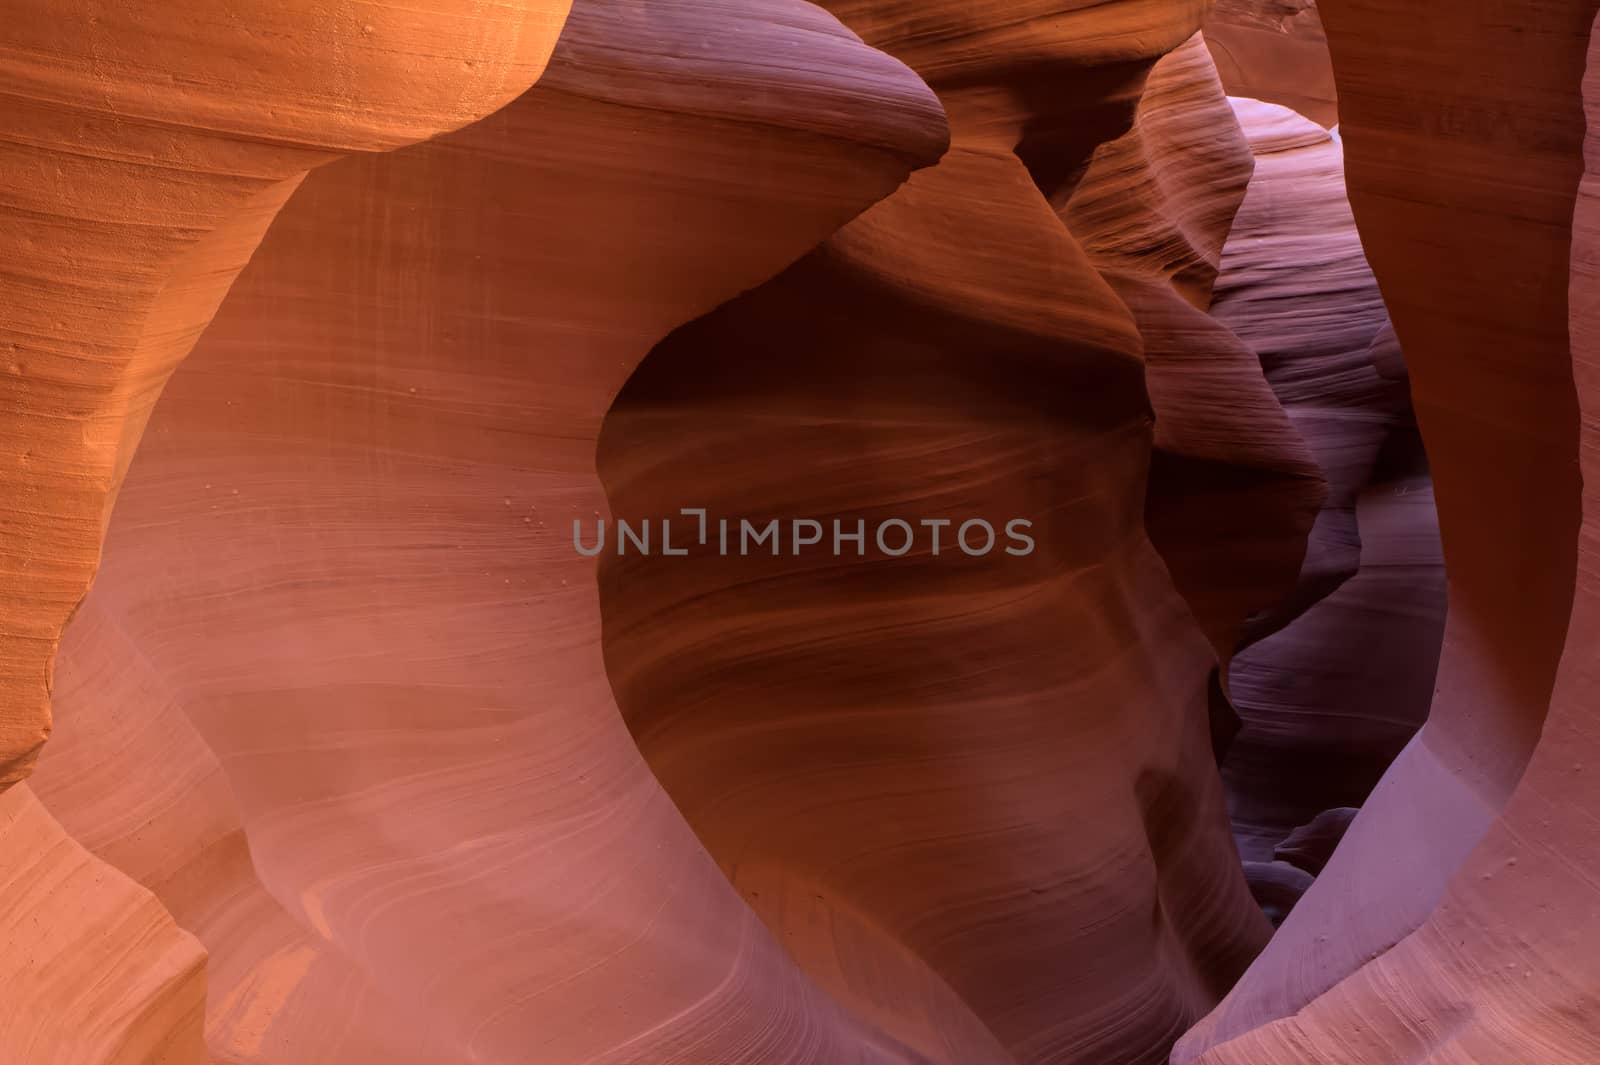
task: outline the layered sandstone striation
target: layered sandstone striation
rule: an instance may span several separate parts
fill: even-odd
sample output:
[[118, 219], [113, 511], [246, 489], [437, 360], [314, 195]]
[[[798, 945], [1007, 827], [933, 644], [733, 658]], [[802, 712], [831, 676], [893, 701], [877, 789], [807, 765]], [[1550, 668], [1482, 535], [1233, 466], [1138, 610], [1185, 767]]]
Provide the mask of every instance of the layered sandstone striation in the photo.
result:
[[[1269, 926], [1249, 896], [1227, 826], [1207, 718], [1217, 654], [1145, 534], [1145, 484], [1153, 439], [1141, 325], [1097, 266], [1150, 293], [1152, 328], [1224, 333], [1198, 310], [1251, 162], [1241, 139], [1202, 145], [1196, 128], [1229, 112], [1195, 32], [1199, 6], [1119, 4], [1101, 12], [981, 22], [971, 5], [936, 5], [915, 17], [897, 5], [837, 4], [832, 9], [929, 80], [953, 119], [951, 153], [770, 282], [673, 332], [632, 375], [607, 419], [598, 462], [614, 514], [631, 525], [674, 523], [681, 558], [608, 547], [600, 567], [607, 667], [622, 713], [652, 769], [741, 894], [809, 973], [849, 1006], [937, 1062], [1163, 1062], [1175, 1037], [1215, 1000], [1265, 940]], [[1028, 519], [1035, 551], [970, 550], [957, 539], [968, 521], [998, 529]], [[1296, 450], [1256, 363], [1242, 355], [1227, 369], [1278, 421], [1260, 451]], [[1153, 107], [1142, 117], [1137, 103], [1152, 64], [1178, 48]], [[1119, 138], [1144, 119], [1140, 139], [1098, 156], [1088, 130]], [[777, 524], [782, 544], [749, 546], [745, 526]], [[790, 542], [793, 519], [815, 521], [821, 548]], [[1225, 181], [1215, 192], [1190, 192], [1188, 177]], [[710, 529], [703, 541], [686, 507], [706, 510]], [[1306, 460], [1294, 473], [1321, 489]], [[1135, 249], [1158, 232], [1165, 249]]]
[[506, 103], [533, 82], [544, 65], [569, 4], [564, 0], [526, 0], [494, 10], [452, 0], [424, 12], [384, 3], [369, 4], [363, 15], [326, 13], [308, 26], [298, 8], [254, 2], [224, 14], [138, 4], [100, 12], [47, 0], [23, 0], [9, 12], [0, 87], [7, 106], [0, 144], [5, 189], [3, 255], [13, 266], [3, 278], [7, 452], [17, 459], [5, 473], [7, 609], [0, 629], [0, 788], [24, 778], [47, 734], [50, 659], [67, 617], [88, 589], [112, 501], [162, 384], [191, 347], [271, 220], [306, 171], [344, 152], [387, 150], [465, 124]]
[[1217, 0], [1205, 22], [1206, 40], [1229, 95], [1262, 100], [1286, 106], [1325, 127], [1335, 126], [1339, 118], [1337, 81], [1327, 45], [1327, 38], [1317, 0]]
[[[1530, 813], [1559, 795], [1570, 803], [1584, 766], [1581, 726], [1548, 720], [1559, 674], [1579, 682], [1590, 656], [1571, 641], [1580, 505], [1578, 396], [1568, 335], [1568, 266], [1583, 124], [1579, 84], [1596, 7], [1589, 3], [1494, 3], [1463, 19], [1438, 21], [1431, 10], [1347, 0], [1324, 8], [1340, 82], [1350, 199], [1408, 366], [1417, 415], [1433, 470], [1450, 598], [1439, 676], [1427, 723], [1390, 768], [1321, 876], [1228, 1002], [1181, 1045], [1173, 1060], [1208, 1062], [1510, 1060], [1536, 1041], [1542, 1061], [1588, 1061], [1594, 1044], [1572, 1003], [1587, 994], [1585, 980], [1568, 978], [1560, 945], [1580, 937], [1567, 845], [1554, 842], [1570, 822]], [[1481, 72], [1466, 80], [1431, 79], [1427, 62]]]
[[1600, 335], [1600, 0], [1488, 0], [1467, 10], [1419, 0], [1013, 0], [542, 0], [158, 5], [19, 0], [0, 36], [0, 1063], [56, 1065], [1358, 1065], [1594, 1061], [1593, 678], [1596, 340]]
[[[1588, 557], [1595, 548], [1593, 518], [1600, 501], [1593, 487], [1596, 451], [1590, 410], [1598, 383], [1594, 354], [1600, 281], [1600, 186], [1600, 52], [1591, 36], [1582, 97], [1590, 121], [1571, 232], [1570, 268], [1567, 297], [1572, 379], [1583, 420], [1576, 452], [1585, 478], [1570, 621], [1538, 740], [1508, 798], [1480, 785], [1478, 806], [1500, 802], [1482, 841], [1454, 866], [1436, 904], [1413, 931], [1292, 1015], [1242, 1034], [1199, 1059], [1211, 1065], [1292, 1059], [1320, 1065], [1376, 1061], [1537, 1061], [1568, 1065], [1592, 1061], [1600, 1042], [1593, 1011], [1594, 981], [1587, 963], [1595, 940], [1592, 789], [1585, 781], [1597, 742], [1591, 708], [1596, 592]], [[1501, 737], [1516, 736], [1518, 703], [1502, 702], [1481, 708], [1480, 744], [1493, 724]], [[1567, 55], [1574, 41], [1555, 33], [1540, 43], [1548, 58]], [[1458, 718], [1437, 708], [1419, 742], [1430, 742], [1435, 720], [1461, 728]], [[1334, 865], [1369, 858], [1373, 845], [1334, 855]], [[1459, 638], [1457, 600], [1451, 600], [1451, 638]], [[1448, 510], [1444, 510], [1447, 549], [1455, 550]], [[1497, 753], [1485, 747], [1475, 753], [1481, 763]], [[1435, 450], [1435, 459], [1448, 466], [1451, 452]], [[1474, 812], [1474, 804], [1458, 803], [1457, 816]], [[1464, 404], [1452, 412], [1461, 418], [1471, 408]]]
[[1229, 234], [1210, 311], [1258, 355], [1273, 392], [1326, 480], [1328, 492], [1309, 537], [1294, 588], [1251, 619], [1244, 648], [1230, 666], [1231, 694], [1243, 724], [1223, 766], [1234, 824], [1246, 860], [1270, 862], [1276, 844], [1327, 809], [1360, 806], [1427, 715], [1439, 653], [1445, 594], [1429, 474], [1411, 410], [1404, 362], [1397, 353], [1375, 356], [1394, 336], [1345, 195], [1342, 146], [1334, 135], [1284, 107], [1238, 99], [1234, 106], [1257, 159], [1251, 185]]
[[[74, 939], [45, 940], [38, 970], [7, 968], [0, 1000], [6, 1061], [271, 1063], [486, 1062], [914, 1062], [919, 1058], [819, 994], [727, 886], [638, 758], [612, 706], [600, 657], [590, 564], [571, 552], [567, 524], [604, 506], [591, 461], [601, 415], [636, 361], [666, 331], [775, 272], [944, 150], [944, 120], [934, 96], [904, 68], [804, 2], [753, 5], [584, 3], [572, 15], [546, 82], [486, 122], [413, 149], [335, 163], [315, 172], [288, 206], [156, 414], [121, 499], [98, 583], [62, 646], [57, 672], [58, 733], [32, 786], [3, 798], [52, 865], [8, 846], [27, 882], [6, 878], [7, 952], [32, 949], [27, 920], [71, 928], [63, 908], [102, 907], [151, 959], [105, 986], [128, 998], [150, 987], [137, 1034], [90, 1035], [130, 1008], [62, 995], [85, 970]], [[83, 862], [122, 892], [79, 890]], [[467, 70], [496, 56], [490, 41], [458, 61]], [[96, 859], [46, 824], [52, 814]], [[33, 881], [59, 888], [49, 910]], [[229, 278], [206, 274], [217, 299]]]
[[1255, 170], [1254, 157], [1229, 105], [1200, 35], [1155, 64], [1130, 132], [1100, 148], [1061, 215], [1096, 267], [1130, 311], [1142, 336], [1146, 386], [1156, 421], [1145, 517], [1146, 530], [1219, 657], [1219, 690], [1227, 685], [1226, 666], [1252, 616], [1289, 597], [1306, 551], [1306, 539], [1326, 493], [1322, 472], [1263, 375], [1261, 359], [1217, 316], [1207, 315], [1226, 242]]
[[306, 171], [344, 153], [390, 149], [478, 119], [529, 87], [543, 68], [567, 8], [566, 0], [532, 0], [496, 7], [444, 1], [421, 11], [381, 2], [338, 13], [254, 2], [214, 11], [187, 5], [88, 5], [23, 0], [7, 8], [0, 64], [0, 304], [6, 308], [0, 327], [0, 671], [0, 889], [0, 1057], [12, 1062], [202, 1063], [203, 952], [147, 892], [79, 846], [21, 782], [28, 775], [50, 730], [51, 672], [62, 630], [90, 587], [113, 500], [164, 381], [193, 344], [272, 219]]

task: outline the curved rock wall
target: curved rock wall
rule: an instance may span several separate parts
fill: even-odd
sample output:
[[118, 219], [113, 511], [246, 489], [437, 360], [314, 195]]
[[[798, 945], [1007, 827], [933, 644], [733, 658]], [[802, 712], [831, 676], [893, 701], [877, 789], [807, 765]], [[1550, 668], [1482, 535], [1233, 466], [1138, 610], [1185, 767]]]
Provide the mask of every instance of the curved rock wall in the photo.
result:
[[[612, 707], [600, 659], [590, 564], [572, 553], [563, 523], [603, 506], [591, 459], [601, 415], [638, 358], [664, 332], [780, 269], [944, 149], [944, 117], [922, 83], [812, 6], [778, 0], [761, 5], [583, 3], [574, 12], [545, 82], [488, 121], [414, 149], [333, 164], [312, 176], [284, 212], [155, 415], [120, 502], [98, 584], [63, 645], [57, 672], [58, 734], [32, 784], [49, 813], [99, 858], [146, 887], [210, 953], [210, 966], [149, 897], [120, 919], [185, 977], [146, 1025], [199, 1062], [202, 1000], [208, 1053], [217, 1061], [305, 1065], [374, 1062], [718, 1062], [911, 1063], [922, 1059], [821, 996], [730, 890], [639, 760]], [[6, 980], [0, 1003], [51, 1020], [48, 1033], [0, 1027], [6, 1061], [147, 1061], [143, 1042], [112, 1053], [51, 1041], [107, 1013], [60, 997], [61, 979], [82, 981], [82, 962], [60, 960], [61, 977]], [[99, 899], [60, 881], [62, 907]]]
[[[7, 14], [6, 59], [0, 74], [7, 115], [0, 131], [0, 175], [6, 188], [3, 257], [15, 265], [3, 278], [7, 452], [16, 458], [6, 473], [8, 609], [0, 638], [0, 788], [24, 778], [48, 732], [48, 671], [61, 628], [88, 588], [115, 493], [163, 382], [193, 344], [274, 215], [307, 170], [343, 152], [394, 148], [464, 124], [499, 107], [536, 80], [567, 10], [568, 0], [522, 0], [493, 11], [451, 0], [424, 12], [383, 3], [307, 25], [296, 8], [251, 2], [225, 14], [137, 3], [108, 10], [50, 0], [23, 0]], [[293, 45], [305, 33], [314, 46]]]
[[[1181, 1045], [1173, 1060], [1189, 1062], [1208, 1046], [1238, 1036], [1201, 1061], [1354, 1061], [1519, 1060], [1511, 1042], [1538, 1038], [1542, 1054], [1557, 1062], [1585, 1060], [1585, 1027], [1560, 1018], [1563, 1002], [1584, 994], [1582, 979], [1562, 990], [1558, 961], [1540, 962], [1544, 917], [1523, 917], [1521, 904], [1495, 916], [1481, 907], [1482, 892], [1501, 892], [1507, 871], [1542, 915], [1563, 911], [1556, 869], [1517, 874], [1503, 853], [1508, 801], [1520, 781], [1537, 795], [1548, 789], [1524, 775], [1545, 725], [1563, 646], [1575, 672], [1587, 656], [1570, 644], [1580, 501], [1577, 397], [1568, 340], [1568, 265], [1583, 125], [1579, 87], [1595, 4], [1496, 2], [1459, 14], [1434, 4], [1394, 5], [1345, 0], [1323, 5], [1340, 86], [1351, 203], [1410, 371], [1413, 398], [1432, 467], [1450, 596], [1439, 677], [1427, 724], [1392, 765], [1326, 869], [1226, 1004]], [[1546, 755], [1581, 773], [1581, 748], [1552, 737]], [[1434, 78], [1430, 70], [1475, 71], [1471, 78]]]
[[1244, 723], [1224, 766], [1235, 830], [1247, 861], [1271, 861], [1274, 846], [1325, 809], [1359, 807], [1428, 714], [1446, 596], [1428, 473], [1415, 430], [1403, 360], [1399, 376], [1389, 375], [1372, 351], [1394, 335], [1344, 193], [1342, 147], [1337, 137], [1283, 107], [1240, 99], [1235, 106], [1256, 155], [1256, 171], [1225, 248], [1211, 312], [1259, 355], [1272, 390], [1326, 478], [1329, 492], [1312, 528], [1296, 585], [1252, 620], [1244, 636], [1250, 643], [1231, 664], [1232, 695]]
[[203, 953], [147, 892], [79, 847], [23, 785], [50, 730], [51, 673], [62, 632], [94, 576], [112, 503], [164, 381], [194, 343], [266, 228], [306, 171], [345, 152], [391, 149], [464, 124], [504, 104], [538, 78], [566, 12], [567, 0], [525, 0], [492, 8], [447, 0], [421, 10], [374, 2], [359, 13], [251, 2], [211, 11], [191, 5], [107, 5], [21, 0], [7, 8], [0, 64], [0, 306], [0, 453], [0, 826], [0, 940], [8, 961], [0, 977], [0, 1058], [31, 1062], [202, 1062]]
[[[1266, 939], [1267, 923], [1248, 895], [1227, 828], [1207, 717], [1216, 655], [1146, 536], [1143, 517], [1152, 432], [1139, 321], [1096, 265], [1151, 285], [1175, 315], [1202, 299], [1232, 206], [1229, 192], [1185, 202], [1162, 148], [1185, 134], [1156, 104], [1142, 142], [1098, 157], [1069, 116], [1022, 91], [1054, 77], [1057, 98], [1086, 108], [1102, 84], [1142, 84], [1162, 42], [1192, 39], [1198, 18], [1178, 24], [1173, 11], [1129, 2], [1106, 14], [1126, 19], [1128, 34], [1074, 39], [1050, 18], [981, 33], [950, 12], [877, 20], [833, 4], [870, 41], [904, 57], [942, 94], [954, 128], [951, 153], [771, 282], [674, 332], [631, 377], [606, 421], [598, 464], [615, 514], [634, 528], [677, 521], [680, 557], [608, 543], [600, 570], [608, 672], [627, 723], [651, 767], [733, 883], [802, 964], [841, 999], [938, 1061], [1163, 1062], [1174, 1038], [1213, 1002]], [[1190, 118], [1228, 112], [1197, 40], [1170, 71]], [[1001, 530], [1017, 519], [1032, 521], [1033, 552], [967, 550], [955, 538], [968, 521]], [[1250, 161], [1238, 140], [1198, 160], [1175, 149], [1171, 156], [1242, 191]], [[1071, 194], [1122, 181], [1135, 185], [1120, 219], [1098, 218]], [[1171, 232], [1172, 258], [1136, 250], [1138, 230]], [[777, 522], [783, 545], [751, 548], [745, 529]], [[1138, 97], [1106, 101], [1128, 134]], [[708, 535], [702, 540], [687, 508], [707, 511]], [[1088, 253], [1075, 237], [1074, 215], [1097, 249]]]
[[1338, 85], [1317, 0], [1217, 0], [1205, 22], [1206, 39], [1220, 75], [1230, 95], [1272, 102], [1291, 108], [1327, 128], [1339, 122]]
[[1288, 596], [1306, 550], [1306, 539], [1325, 488], [1321, 471], [1266, 382], [1259, 357], [1216, 317], [1207, 314], [1224, 247], [1256, 167], [1229, 105], [1201, 37], [1196, 36], [1154, 66], [1131, 131], [1100, 149], [1061, 216], [1134, 317], [1143, 341], [1147, 386], [1156, 422], [1145, 517], [1147, 532], [1221, 660], [1220, 688], [1227, 686], [1226, 665], [1245, 631], [1246, 620]]
[[1323, 0], [1027, 0], [1009, 5], [886, 0], [544, 0], [168, 5], [21, 0], [0, 32], [0, 736], [0, 1062], [28, 1065], [1326, 1065], [1593, 1060], [1587, 716], [1593, 611], [1585, 491], [1596, 281], [1594, 176], [1581, 178], [1582, 72], [1597, 0]]

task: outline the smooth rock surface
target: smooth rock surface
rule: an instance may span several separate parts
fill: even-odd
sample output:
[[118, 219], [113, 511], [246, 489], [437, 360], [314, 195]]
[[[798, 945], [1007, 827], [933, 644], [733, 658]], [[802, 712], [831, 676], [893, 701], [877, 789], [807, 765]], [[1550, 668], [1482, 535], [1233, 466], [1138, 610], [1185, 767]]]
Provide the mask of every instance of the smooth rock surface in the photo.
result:
[[1393, 333], [1344, 193], [1342, 145], [1319, 126], [1279, 105], [1237, 99], [1233, 102], [1256, 156], [1256, 170], [1222, 256], [1212, 312], [1259, 355], [1269, 383], [1329, 488], [1312, 528], [1297, 585], [1249, 621], [1246, 646], [1230, 664], [1230, 692], [1243, 724], [1223, 766], [1236, 833], [1246, 860], [1271, 861], [1274, 847], [1296, 827], [1331, 807], [1360, 805], [1427, 716], [1442, 635], [1446, 591], [1429, 475], [1416, 432], [1401, 354], [1386, 355], [1392, 371], [1386, 376], [1373, 348], [1393, 343]]
[[1258, 99], [1289, 107], [1326, 128], [1338, 123], [1338, 88], [1317, 0], [1218, 0], [1205, 21], [1206, 40], [1229, 95]]
[[[728, 886], [642, 764], [612, 705], [600, 656], [591, 562], [572, 552], [570, 522], [605, 506], [592, 466], [601, 415], [637, 360], [668, 329], [771, 275], [944, 150], [945, 124], [935, 97], [905, 69], [808, 4], [595, 3], [575, 10], [545, 83], [484, 122], [416, 148], [333, 164], [313, 174], [287, 208], [159, 406], [118, 506], [100, 579], [60, 652], [59, 730], [34, 781], [45, 807], [100, 858], [146, 886], [211, 953], [205, 1035], [213, 1061], [270, 1065], [507, 1063], [921, 1063], [924, 1059], [830, 1001], [797, 968]], [[205, 988], [197, 978], [183, 989], [192, 1008]]]
[[[1495, 0], [1460, 18], [1443, 4], [1342, 0], [1322, 5], [1337, 71], [1350, 200], [1409, 370], [1413, 399], [1432, 468], [1449, 588], [1449, 609], [1437, 686], [1427, 723], [1385, 774], [1323, 873], [1228, 1001], [1180, 1044], [1174, 1062], [1402, 1062], [1521, 1060], [1511, 1043], [1537, 1038], [1541, 1059], [1580, 1062], [1587, 1033], [1569, 1003], [1587, 984], [1562, 974], [1559, 951], [1547, 963], [1510, 968], [1504, 953], [1535, 959], [1547, 917], [1500, 919], [1480, 901], [1505, 887], [1495, 856], [1511, 826], [1495, 829], [1540, 740], [1573, 610], [1581, 495], [1578, 408], [1568, 341], [1568, 264], [1583, 131], [1580, 85], [1596, 4]], [[1524, 884], [1528, 906], [1562, 912], [1552, 886], [1571, 865], [1563, 860], [1528, 863], [1510, 876], [1549, 878], [1540, 889]], [[1546, 752], [1575, 773], [1581, 747], [1559, 741]]]
[[1225, 325], [1207, 313], [1226, 241], [1254, 170], [1254, 160], [1199, 35], [1154, 65], [1131, 131], [1100, 149], [1061, 215], [1092, 261], [1129, 309], [1143, 338], [1147, 388], [1156, 420], [1155, 445], [1147, 492], [1145, 524], [1172, 577], [1217, 652], [1222, 685], [1248, 618], [1289, 596], [1305, 553], [1307, 536], [1326, 492], [1322, 474], [1264, 377], [1260, 359]]
[[205, 954], [148, 893], [74, 843], [20, 782], [28, 776], [50, 731], [52, 672], [62, 631], [90, 588], [113, 502], [163, 384], [194, 343], [274, 216], [307, 171], [346, 152], [388, 150], [464, 125], [510, 100], [539, 77], [568, 8], [567, 0], [526, 0], [494, 5], [447, 0], [418, 9], [384, 2], [321, 8], [250, 1], [225, 6], [20, 0], [6, 7], [0, 55], [0, 442], [0, 801], [6, 834], [0, 900], [0, 1060], [90, 1065], [106, 1062], [200, 1065]]
[[[1133, 127], [1138, 95], [1099, 97], [1105, 86], [1142, 86], [1161, 51], [1192, 39], [1200, 14], [1178, 27], [1178, 5], [1110, 4], [1100, 25], [1130, 32], [1072, 36], [1091, 11], [1027, 22], [1029, 4], [999, 31], [968, 28], [972, 5], [934, 5], [912, 34], [910, 14], [876, 19], [865, 4], [830, 4], [868, 40], [906, 59], [940, 94], [952, 116], [952, 152], [778, 277], [675, 332], [642, 363], [606, 420], [598, 465], [617, 518], [694, 532], [681, 508], [706, 508], [712, 526], [681, 558], [609, 547], [600, 570], [607, 668], [623, 714], [650, 766], [734, 885], [803, 966], [845, 1003], [937, 1060], [1052, 1065], [1085, 1061], [1155, 1064], [1263, 944], [1270, 928], [1251, 899], [1226, 825], [1207, 712], [1216, 655], [1144, 532], [1145, 480], [1154, 435], [1138, 323], [1058, 213], [1090, 180], [1095, 152], [1071, 110], [1122, 116], [1113, 137]], [[1215, 251], [1230, 209], [1223, 196], [1144, 201], [1123, 222], [1161, 228], [1183, 217]], [[961, 550], [958, 526], [979, 518], [1001, 531], [1014, 519], [1032, 520], [1038, 549], [1022, 556]], [[866, 541], [806, 551], [789, 542], [794, 519], [866, 533]], [[782, 551], [748, 547], [740, 522], [782, 522]], [[873, 534], [896, 519], [916, 535], [908, 551]], [[1243, 151], [1197, 162], [1243, 178]], [[1048, 99], [1019, 91], [1049, 73], [1057, 85]], [[937, 555], [923, 521], [949, 522]], [[717, 520], [731, 520], [733, 549], [721, 554]], [[1148, 274], [1180, 300], [1154, 256]], [[1117, 258], [1115, 234], [1101, 234], [1100, 254]]]
[[1594, 657], [1600, 309], [1600, 0], [1015, 0], [466, 0], [171, 4], [22, 0], [0, 20], [0, 941], [0, 1065], [1591, 1065], [1600, 1058], [1595, 975]]

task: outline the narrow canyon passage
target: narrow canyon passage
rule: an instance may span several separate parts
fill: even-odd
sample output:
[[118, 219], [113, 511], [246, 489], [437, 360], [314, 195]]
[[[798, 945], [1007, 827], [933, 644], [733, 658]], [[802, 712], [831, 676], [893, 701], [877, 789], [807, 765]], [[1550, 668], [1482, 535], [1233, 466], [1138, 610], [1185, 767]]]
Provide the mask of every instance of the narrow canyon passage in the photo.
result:
[[506, 0], [502, 3], [252, 0], [234, 7], [12, 0], [0, 34], [0, 294], [0, 1065], [1591, 1065], [1600, 1059], [1595, 992], [1590, 590], [1584, 486], [1595, 278], [1584, 110], [1597, 0], [1110, 0]]

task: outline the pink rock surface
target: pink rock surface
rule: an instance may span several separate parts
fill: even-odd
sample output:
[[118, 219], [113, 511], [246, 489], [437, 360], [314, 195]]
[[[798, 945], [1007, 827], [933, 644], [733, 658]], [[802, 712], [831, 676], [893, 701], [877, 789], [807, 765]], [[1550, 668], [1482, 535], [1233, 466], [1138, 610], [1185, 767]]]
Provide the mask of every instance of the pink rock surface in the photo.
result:
[[[0, 891], [0, 1065], [1588, 1065], [1600, 1058], [1594, 955], [1594, 526], [1600, 270], [1600, 0], [1323, 0], [826, 0], [583, 0], [170, 4], [22, 0], [0, 20]], [[783, 525], [779, 550], [717, 554], [682, 509]], [[621, 551], [617, 519], [654, 522], [655, 551]], [[613, 534], [599, 562], [575, 548], [602, 521]], [[872, 536], [889, 518], [908, 522], [909, 552]], [[817, 522], [816, 552], [787, 539], [796, 518]], [[1001, 542], [972, 552], [973, 518]]]
[[[914, 76], [808, 4], [779, 0], [756, 6], [586, 4], [574, 14], [547, 83], [486, 122], [415, 149], [327, 166], [297, 194], [159, 409], [120, 504], [97, 587], [61, 649], [56, 688], [60, 733], [34, 783], [47, 809], [98, 855], [148, 888], [211, 953], [206, 1039], [213, 1060], [250, 1063], [464, 1062], [913, 1062], [921, 1059], [822, 996], [739, 901], [646, 771], [612, 707], [600, 656], [591, 564], [572, 553], [566, 523], [605, 505], [592, 471], [593, 439], [611, 396], [660, 334], [776, 271], [942, 151], [945, 127], [936, 100]], [[196, 973], [179, 998], [191, 1015], [204, 988]], [[38, 1003], [7, 983], [3, 1011]]]
[[[841, 552], [719, 553], [717, 531], [682, 558], [607, 550], [601, 572], [607, 668], [623, 715], [653, 771], [750, 906], [834, 996], [938, 1061], [1060, 1065], [1082, 1061], [1157, 1063], [1261, 946], [1269, 929], [1248, 893], [1225, 819], [1207, 717], [1215, 653], [1144, 532], [1145, 478], [1153, 436], [1139, 324], [1049, 202], [1058, 176], [1097, 164], [1056, 128], [1068, 119], [1007, 92], [1036, 78], [1031, 34], [957, 33], [909, 41], [867, 19], [863, 36], [904, 57], [939, 90], [954, 120], [952, 152], [775, 279], [671, 334], [631, 377], [607, 419], [598, 465], [617, 518], [660, 527], [687, 506], [758, 527], [799, 518], [876, 529], [893, 520], [950, 522], [939, 555], [926, 531], [904, 556], [873, 540]], [[1186, 221], [1214, 255], [1229, 208], [1205, 196], [1157, 198], [1158, 174], [1148, 174], [1122, 225], [1153, 231]], [[973, 557], [953, 543], [956, 526], [978, 518], [1001, 530], [1017, 517], [1035, 521], [1036, 553]], [[1100, 230], [1097, 254], [1164, 285], [1171, 301], [1187, 309], [1156, 257], [1138, 267]], [[1075, 59], [1099, 59], [1078, 100], [1110, 76], [1137, 81], [1110, 45], [1099, 57], [1084, 43]], [[1149, 24], [1143, 42], [1166, 40], [1174, 13], [1130, 4]], [[1197, 163], [1243, 176], [1242, 143]], [[1063, 85], [1075, 84], [1064, 51], [1046, 53]], [[1228, 114], [1208, 68], [1209, 114]], [[957, 67], [970, 79], [949, 90], [942, 79]], [[1203, 280], [1203, 251], [1184, 280]], [[985, 65], [963, 65], [981, 44]]]
[[[1506, 835], [1555, 829], [1555, 819], [1502, 821], [1519, 779], [1531, 805], [1551, 787], [1526, 770], [1535, 745], [1573, 774], [1583, 747], [1545, 722], [1574, 603], [1579, 496], [1577, 403], [1568, 342], [1567, 266], [1583, 124], [1579, 86], [1595, 5], [1495, 3], [1468, 18], [1448, 19], [1442, 7], [1346, 1], [1323, 8], [1342, 85], [1341, 104], [1351, 202], [1410, 372], [1414, 404], [1432, 465], [1451, 598], [1438, 682], [1427, 724], [1391, 767], [1322, 875], [1224, 1006], [1180, 1045], [1173, 1061], [1237, 1062], [1512, 1061], [1537, 1042], [1540, 1061], [1573, 1062], [1592, 1058], [1592, 1039], [1570, 1005], [1587, 984], [1568, 975], [1555, 944], [1583, 933], [1571, 911], [1558, 934], [1545, 925], [1582, 894], [1558, 894], [1570, 858], [1509, 865]], [[1431, 62], [1481, 72], [1468, 80], [1432, 79], [1419, 60], [1425, 48]], [[1483, 901], [1505, 890], [1506, 876], [1523, 891], [1520, 904], [1491, 914]], [[1567, 673], [1584, 669], [1582, 653], [1568, 656]]]
[[1337, 137], [1283, 107], [1240, 99], [1234, 104], [1257, 160], [1251, 188], [1231, 229], [1212, 303], [1212, 314], [1245, 342], [1260, 359], [1269, 384], [1326, 480], [1328, 492], [1309, 539], [1296, 590], [1252, 625], [1252, 642], [1282, 626], [1355, 574], [1362, 556], [1355, 512], [1357, 496], [1370, 479], [1379, 452], [1393, 428], [1411, 418], [1405, 387], [1380, 375], [1369, 352], [1376, 337], [1388, 324], [1383, 299], [1367, 263], [1343, 187], [1343, 152]]
[[568, 5], [564, 0], [524, 0], [491, 8], [448, 0], [417, 10], [379, 1], [354, 12], [248, 2], [217, 10], [194, 4], [87, 5], [49, 0], [20, 0], [6, 8], [0, 62], [0, 301], [0, 658], [0, 949], [0, 1060], [71, 1065], [105, 1062], [189, 1065], [206, 1060], [201, 1038], [204, 955], [150, 894], [82, 849], [18, 782], [27, 777], [50, 730], [50, 677], [63, 629], [90, 586], [113, 501], [162, 385], [204, 327], [271, 220], [306, 171], [343, 153], [394, 148], [457, 127], [492, 111], [531, 85], [545, 64]]
[[1430, 481], [1416, 436], [1402, 357], [1389, 353], [1390, 377], [1385, 375], [1373, 347], [1394, 343], [1391, 327], [1344, 192], [1342, 148], [1337, 138], [1283, 106], [1238, 99], [1233, 103], [1256, 155], [1256, 171], [1223, 253], [1212, 311], [1259, 355], [1272, 389], [1326, 479], [1328, 494], [1309, 539], [1297, 586], [1253, 619], [1245, 635], [1251, 642], [1232, 663], [1230, 691], [1243, 723], [1224, 765], [1235, 829], [1247, 860], [1269, 861], [1278, 842], [1326, 809], [1360, 805], [1429, 713], [1446, 595]]

